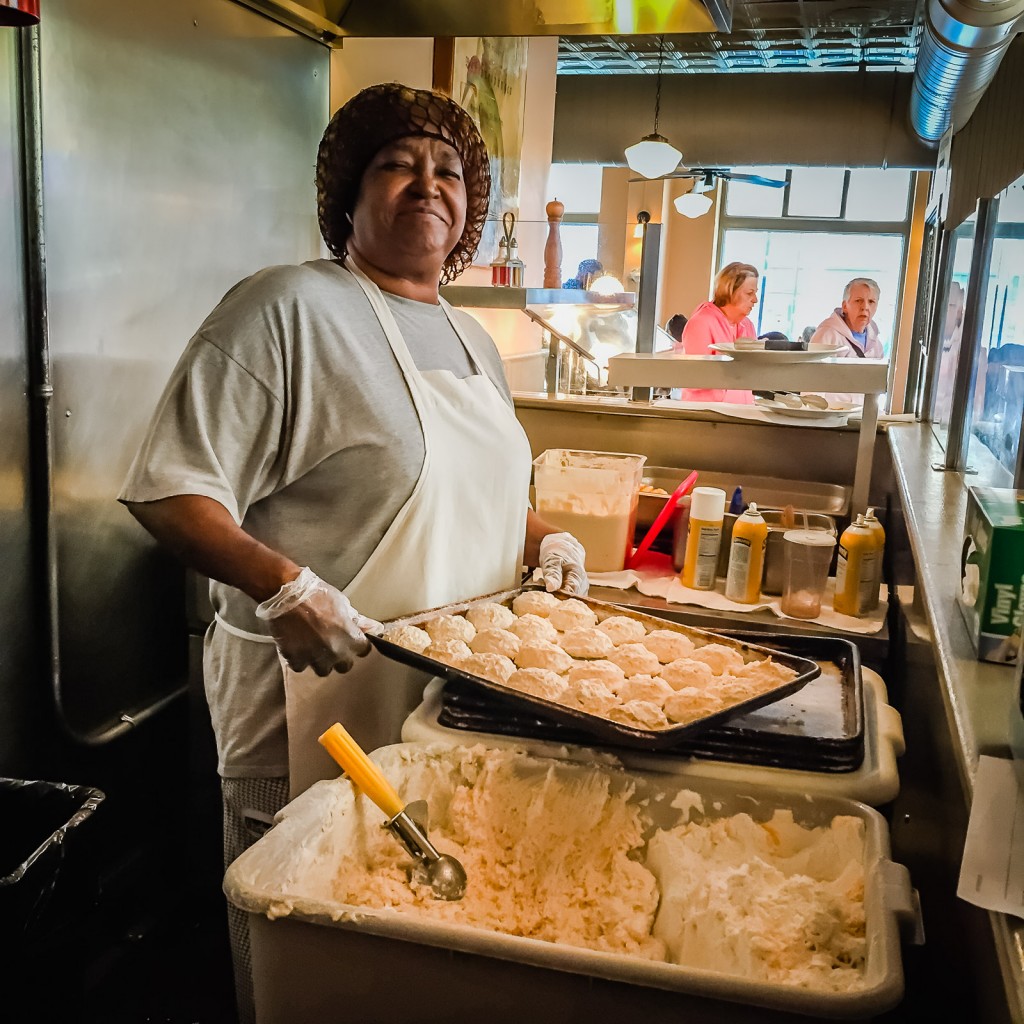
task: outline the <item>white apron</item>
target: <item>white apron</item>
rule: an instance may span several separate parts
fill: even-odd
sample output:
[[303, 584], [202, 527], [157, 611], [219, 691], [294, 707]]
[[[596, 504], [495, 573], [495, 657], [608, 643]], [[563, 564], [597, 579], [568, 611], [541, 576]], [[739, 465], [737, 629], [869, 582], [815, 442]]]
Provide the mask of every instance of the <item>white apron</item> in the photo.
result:
[[[373, 553], [344, 591], [358, 612], [381, 621], [516, 586], [522, 566], [531, 461], [530, 444], [513, 411], [487, 375], [444, 299], [440, 303], [478, 373], [460, 380], [449, 371], [418, 371], [394, 318], [378, 287], [349, 260], [347, 266], [368, 298], [406, 380], [422, 428], [425, 452], [421, 472], [412, 492]], [[402, 723], [420, 700], [429, 675], [385, 658], [374, 649], [349, 672], [320, 677], [310, 670], [297, 673], [284, 666], [291, 799], [320, 779], [336, 777], [339, 769], [316, 740], [334, 721], [341, 721], [364, 750], [399, 741]], [[232, 633], [263, 642], [270, 640], [221, 623]]]

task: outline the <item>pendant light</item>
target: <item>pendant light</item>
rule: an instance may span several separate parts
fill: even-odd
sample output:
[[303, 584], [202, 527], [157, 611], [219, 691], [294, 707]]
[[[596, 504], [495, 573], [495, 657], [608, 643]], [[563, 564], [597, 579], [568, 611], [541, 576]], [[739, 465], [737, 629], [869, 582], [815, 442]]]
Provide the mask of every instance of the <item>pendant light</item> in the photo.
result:
[[634, 171], [648, 178], [656, 178], [673, 171], [681, 159], [682, 153], [671, 145], [666, 138], [658, 133], [661, 91], [664, 36], [660, 36], [659, 42], [654, 131], [626, 149], [625, 154], [628, 166]]
[[684, 216], [691, 218], [699, 217], [710, 211], [714, 201], [706, 193], [714, 189], [714, 181], [711, 174], [705, 174], [704, 178], [695, 182], [690, 192], [684, 194], [674, 199], [674, 206], [677, 212]]

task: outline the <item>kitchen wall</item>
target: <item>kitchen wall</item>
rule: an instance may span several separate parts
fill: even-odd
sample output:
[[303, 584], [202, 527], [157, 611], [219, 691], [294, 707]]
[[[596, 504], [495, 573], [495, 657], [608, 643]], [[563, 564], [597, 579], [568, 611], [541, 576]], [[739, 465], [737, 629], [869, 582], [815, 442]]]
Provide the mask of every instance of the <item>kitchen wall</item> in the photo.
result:
[[950, 189], [946, 226], [951, 229], [963, 222], [975, 209], [977, 199], [994, 197], [1024, 174], [1024, 104], [1020, 101], [1024, 90], [1024, 35], [1020, 35], [1010, 45], [995, 77], [976, 108], [969, 122], [952, 140]]
[[[664, 76], [659, 131], [683, 152], [683, 161], [690, 166], [735, 166], [744, 164], [933, 167], [935, 153], [918, 140], [906, 122], [912, 75], [867, 71], [851, 73], [792, 73], [716, 75], [670, 75]], [[555, 121], [555, 159], [613, 164], [622, 162], [624, 149], [652, 130], [655, 94], [655, 76], [567, 76], [560, 81]]]

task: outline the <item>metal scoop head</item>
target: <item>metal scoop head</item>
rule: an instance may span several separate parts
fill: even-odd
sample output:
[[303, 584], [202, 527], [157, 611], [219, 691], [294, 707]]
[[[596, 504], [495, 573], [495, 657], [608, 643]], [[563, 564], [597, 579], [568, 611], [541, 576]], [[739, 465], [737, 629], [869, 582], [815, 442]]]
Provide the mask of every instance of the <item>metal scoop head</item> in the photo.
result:
[[435, 896], [446, 901], [460, 900], [466, 891], [467, 875], [461, 863], [455, 858], [438, 852], [427, 836], [426, 827], [427, 807], [425, 801], [416, 801], [406, 807], [387, 824], [414, 858], [415, 865], [411, 872], [412, 878], [418, 882], [430, 885]]
[[377, 767], [342, 726], [336, 722], [318, 740], [349, 776], [351, 782], [375, 803], [387, 817], [386, 826], [396, 835], [415, 860], [410, 874], [415, 880], [430, 885], [435, 897], [449, 901], [461, 899], [465, 891], [468, 876], [458, 859], [439, 853], [427, 837], [427, 806], [420, 800], [405, 807], [397, 793]]

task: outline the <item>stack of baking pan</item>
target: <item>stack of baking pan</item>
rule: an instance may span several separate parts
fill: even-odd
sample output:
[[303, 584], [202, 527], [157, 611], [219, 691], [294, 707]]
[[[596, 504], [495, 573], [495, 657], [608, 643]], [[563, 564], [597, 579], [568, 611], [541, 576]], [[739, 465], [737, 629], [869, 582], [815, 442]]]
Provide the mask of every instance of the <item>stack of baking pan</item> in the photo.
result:
[[[805, 684], [801, 689], [770, 704], [681, 739], [663, 752], [668, 754], [798, 770], [841, 773], [856, 771], [864, 760], [864, 724], [862, 681], [858, 651], [854, 643], [839, 638], [808, 636], [766, 636], [762, 634], [730, 632], [729, 636], [786, 654], [812, 660], [821, 665], [821, 675]], [[594, 744], [594, 735], [540, 715], [493, 690], [489, 691], [451, 677], [445, 682], [437, 724], [454, 729], [575, 744]], [[601, 745], [615, 746], [614, 739], [604, 738]]]

